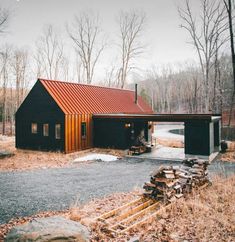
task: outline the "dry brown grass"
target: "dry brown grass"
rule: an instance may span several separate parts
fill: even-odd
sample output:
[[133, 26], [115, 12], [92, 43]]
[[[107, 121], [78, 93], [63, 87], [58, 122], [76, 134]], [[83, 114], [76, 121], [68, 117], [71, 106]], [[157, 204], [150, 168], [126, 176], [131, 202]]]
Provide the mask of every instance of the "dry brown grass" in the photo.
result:
[[222, 154], [221, 156], [221, 160], [224, 161], [235, 162], [235, 143], [234, 141], [232, 142], [228, 142], [228, 148], [226, 152], [227, 153]]
[[[87, 226], [91, 229], [91, 241], [126, 241], [134, 236], [138, 236], [140, 241], [208, 241], [219, 242], [223, 241], [230, 242], [235, 241], [235, 175], [228, 178], [215, 177], [213, 180], [213, 185], [199, 192], [190, 195], [186, 198], [176, 203], [172, 206], [147, 223], [144, 224], [140, 227], [133, 229], [127, 234], [119, 236], [115, 235], [107, 235], [103, 230], [101, 224], [94, 221], [95, 218], [105, 212], [109, 211], [135, 199], [140, 195], [140, 190], [136, 190], [130, 193], [118, 193], [110, 195], [102, 199], [95, 199], [82, 206], [75, 204], [69, 211], [59, 212], [59, 214], [73, 220], [78, 221]], [[0, 235], [6, 234], [13, 225], [21, 224], [28, 221], [33, 218], [25, 218], [13, 220], [8, 224], [0, 226]], [[43, 217], [52, 215], [53, 213], [42, 213], [35, 216]]]
[[235, 235], [235, 176], [226, 179], [220, 178], [215, 178], [212, 186], [198, 193], [192, 194], [187, 198], [175, 204], [169, 209], [163, 212], [156, 218], [138, 228], [131, 230], [128, 234], [120, 236], [105, 234], [102, 230], [102, 226], [93, 220], [97, 216], [130, 201], [136, 197], [138, 193], [120, 194], [115, 194], [104, 199], [93, 201], [81, 208], [73, 208], [71, 215], [71, 219], [79, 221], [85, 225], [90, 227], [92, 231], [92, 237], [91, 241], [125, 241], [133, 236], [138, 236], [141, 241], [181, 241], [185, 240], [192, 241], [235, 241]]
[[82, 221], [86, 224], [84, 225], [89, 225], [89, 222], [93, 221], [93, 219], [106, 212], [116, 208], [136, 198], [141, 195], [140, 189], [135, 189], [135, 190], [129, 193], [117, 193], [110, 195], [107, 196], [101, 199], [94, 199], [86, 204], [84, 205], [80, 205], [76, 203], [72, 206], [70, 210], [71, 216], [70, 218], [73, 220], [77, 220]]
[[45, 168], [63, 167], [66, 166], [71, 165], [73, 160], [87, 153], [99, 153], [110, 154], [115, 155], [120, 157], [124, 155], [124, 152], [119, 150], [99, 149], [90, 149], [69, 154], [66, 154], [58, 152], [49, 152], [35, 151], [16, 149], [15, 146], [15, 137], [5, 136], [0, 136], [0, 150], [6, 150], [14, 153], [14, 156], [2, 159], [0, 159], [0, 171], [13, 170], [25, 170]]
[[184, 148], [184, 142], [180, 140], [174, 139], [169, 139], [157, 138], [156, 140], [157, 144], [159, 144], [167, 147], [178, 148]]

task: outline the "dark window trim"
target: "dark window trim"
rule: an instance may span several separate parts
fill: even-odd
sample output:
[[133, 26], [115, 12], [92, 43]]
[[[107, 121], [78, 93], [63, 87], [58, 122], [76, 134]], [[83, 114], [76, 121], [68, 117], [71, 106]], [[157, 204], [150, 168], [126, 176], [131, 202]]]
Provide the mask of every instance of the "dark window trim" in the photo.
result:
[[57, 123], [56, 125], [55, 123], [55, 138], [56, 140], [60, 140], [61, 138], [61, 124]]
[[86, 122], [82, 122], [81, 125], [81, 135], [82, 139], [86, 139], [87, 135], [87, 123]]
[[[49, 123], [44, 123], [43, 126], [43, 135], [44, 137], [48, 137], [49, 135]], [[46, 135], [45, 132], [44, 127], [47, 125], [48, 127]]]

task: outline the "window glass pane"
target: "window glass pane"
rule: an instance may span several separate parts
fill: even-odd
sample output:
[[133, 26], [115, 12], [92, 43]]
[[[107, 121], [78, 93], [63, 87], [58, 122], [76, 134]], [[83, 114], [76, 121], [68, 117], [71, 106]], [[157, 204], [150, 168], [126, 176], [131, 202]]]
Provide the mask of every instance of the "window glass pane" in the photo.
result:
[[31, 132], [34, 134], [38, 133], [37, 132], [37, 123], [32, 123], [31, 126]]
[[86, 138], [86, 123], [84, 122], [82, 122], [81, 133], [82, 133], [81, 136], [82, 134], [82, 138]]
[[49, 124], [43, 124], [43, 136], [49, 136]]
[[55, 137], [56, 139], [60, 139], [61, 137], [61, 125], [60, 124], [56, 124], [55, 127]]

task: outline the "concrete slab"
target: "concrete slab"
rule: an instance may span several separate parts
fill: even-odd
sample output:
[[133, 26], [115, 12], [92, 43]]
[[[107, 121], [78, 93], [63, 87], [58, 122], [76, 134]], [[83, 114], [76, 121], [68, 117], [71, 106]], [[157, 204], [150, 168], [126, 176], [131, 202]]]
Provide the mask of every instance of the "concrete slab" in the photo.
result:
[[185, 158], [184, 149], [185, 148], [174, 148], [161, 146], [157, 146], [152, 149], [152, 152], [148, 153], [145, 153], [138, 156], [139, 157], [148, 158], [152, 159], [152, 158], [164, 160], [182, 160]]

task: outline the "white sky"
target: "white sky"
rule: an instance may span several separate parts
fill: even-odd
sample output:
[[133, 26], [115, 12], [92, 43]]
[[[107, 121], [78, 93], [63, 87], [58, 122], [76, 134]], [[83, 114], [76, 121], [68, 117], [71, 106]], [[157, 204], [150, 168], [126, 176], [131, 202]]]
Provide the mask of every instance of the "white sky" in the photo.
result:
[[[99, 12], [102, 23], [102, 27], [109, 40], [115, 42], [118, 32], [116, 17], [120, 10], [141, 9], [146, 12], [147, 18], [147, 24], [143, 36], [143, 40], [147, 45], [147, 49], [145, 55], [138, 60], [138, 67], [142, 69], [150, 68], [153, 64], [156, 66], [169, 63], [182, 62], [188, 60], [196, 60], [196, 54], [191, 45], [187, 44], [189, 37], [185, 31], [179, 27], [181, 21], [178, 15], [177, 6], [184, 0], [0, 0], [0, 6], [12, 10], [12, 17], [10, 21], [7, 35], [1, 37], [1, 43], [6, 42], [29, 48], [32, 48], [36, 40], [41, 33], [44, 25], [49, 24], [55, 25], [56, 29], [66, 37], [65, 22], [71, 22], [75, 14], [78, 14], [82, 11], [91, 9]], [[107, 68], [112, 61], [114, 61], [115, 56], [112, 52], [114, 45], [102, 56], [98, 69], [99, 70]], [[193, 0], [194, 8], [197, 12], [199, 0]]]

